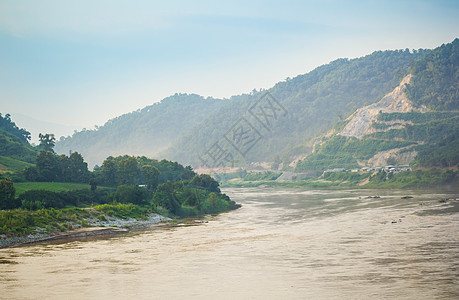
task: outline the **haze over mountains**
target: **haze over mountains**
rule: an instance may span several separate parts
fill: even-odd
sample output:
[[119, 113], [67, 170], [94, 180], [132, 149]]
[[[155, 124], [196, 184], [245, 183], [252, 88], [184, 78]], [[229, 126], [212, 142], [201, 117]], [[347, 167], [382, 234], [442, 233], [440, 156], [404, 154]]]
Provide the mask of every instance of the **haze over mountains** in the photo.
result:
[[[236, 160], [236, 166], [246, 166], [252, 162], [282, 163], [283, 167], [295, 162], [291, 167], [301, 171], [311, 168], [322, 170], [334, 164], [357, 165], [364, 156], [368, 160], [379, 151], [403, 147], [402, 142], [420, 146], [425, 143], [425, 139], [413, 136], [409, 139], [400, 137], [393, 131], [385, 136], [372, 136], [367, 138], [401, 143], [392, 145], [380, 143], [372, 148], [366, 144], [367, 153], [362, 156], [350, 154], [341, 161], [323, 161], [317, 165], [320, 144], [316, 139], [329, 132], [328, 137], [322, 137], [324, 146], [327, 138], [349, 140], [359, 138], [336, 134], [352, 121], [349, 117], [364, 106], [372, 105], [399, 86], [399, 94], [406, 97], [412, 107], [409, 111], [420, 111], [422, 106], [426, 112], [443, 111], [458, 111], [458, 59], [459, 43], [458, 39], [434, 50], [407, 50], [379, 51], [357, 59], [339, 59], [305, 74], [280, 82], [267, 91], [258, 91], [225, 99], [204, 98], [197, 95], [177, 94], [167, 98], [158, 103], [108, 121], [105, 125], [93, 130], [80, 131], [71, 136], [58, 141], [55, 148], [56, 152], [66, 154], [70, 151], [79, 151], [91, 167], [100, 163], [109, 155], [128, 154], [170, 159], [197, 167], [203, 164], [201, 159], [216, 142], [227, 139], [228, 133], [243, 117], [243, 121], [251, 124], [261, 137], [244, 155]], [[249, 109], [267, 92], [285, 109], [285, 114], [277, 116], [269, 128], [265, 128], [256, 122]], [[417, 124], [412, 120], [407, 120], [404, 125], [427, 127], [430, 123]], [[455, 114], [442, 118], [453, 124], [458, 123]], [[386, 123], [389, 129], [398, 130], [409, 128], [399, 125], [390, 127]], [[448, 138], [457, 143], [457, 136], [445, 133]], [[378, 118], [379, 111], [374, 110], [374, 118]], [[394, 105], [393, 113], [398, 112]], [[396, 118], [390, 121], [397, 124]], [[434, 144], [440, 141], [431, 139]], [[314, 163], [306, 162], [312, 158]], [[297, 166], [298, 159], [303, 161]], [[329, 133], [335, 127], [335, 132]]]

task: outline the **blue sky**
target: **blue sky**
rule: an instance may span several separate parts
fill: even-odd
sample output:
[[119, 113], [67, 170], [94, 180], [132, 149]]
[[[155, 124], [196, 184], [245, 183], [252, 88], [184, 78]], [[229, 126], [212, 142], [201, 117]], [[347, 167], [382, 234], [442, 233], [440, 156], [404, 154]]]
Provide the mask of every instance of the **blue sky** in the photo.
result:
[[[459, 36], [459, 1], [187, 1], [26, 1], [2, 0], [0, 4], [0, 112], [30, 118], [64, 125], [67, 134], [78, 128], [101, 125], [111, 118], [149, 105], [177, 92], [196, 93], [204, 96], [223, 97], [249, 92], [254, 88], [269, 88], [279, 81], [305, 73], [320, 65], [342, 57], [360, 57], [376, 50], [434, 48]], [[26, 128], [36, 134], [37, 128]]]

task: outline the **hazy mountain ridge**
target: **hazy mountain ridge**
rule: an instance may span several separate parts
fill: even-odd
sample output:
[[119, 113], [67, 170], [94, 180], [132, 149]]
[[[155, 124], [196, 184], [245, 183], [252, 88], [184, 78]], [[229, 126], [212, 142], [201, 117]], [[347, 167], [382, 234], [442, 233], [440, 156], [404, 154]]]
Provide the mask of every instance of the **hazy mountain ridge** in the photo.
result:
[[196, 124], [225, 104], [224, 100], [209, 98], [205, 99], [201, 96], [193, 94], [176, 94], [159, 102], [141, 109], [110, 120], [102, 126], [92, 130], [86, 130], [74, 133], [71, 137], [62, 138], [56, 143], [55, 152], [66, 154], [70, 151], [76, 151], [82, 154], [90, 165], [101, 164], [106, 157], [128, 154], [133, 155], [144, 155], [150, 157], [158, 157], [159, 152], [166, 149], [173, 140], [177, 139], [180, 135], [189, 130]]

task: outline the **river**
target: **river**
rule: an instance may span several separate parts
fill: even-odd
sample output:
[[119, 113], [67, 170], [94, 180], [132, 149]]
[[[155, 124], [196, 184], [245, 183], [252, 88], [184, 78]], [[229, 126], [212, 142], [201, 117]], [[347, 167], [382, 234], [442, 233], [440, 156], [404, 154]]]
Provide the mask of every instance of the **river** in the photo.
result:
[[[205, 222], [190, 226], [181, 226], [134, 231], [118, 236], [44, 243], [0, 250], [0, 299], [278, 299], [459, 299], [459, 200], [438, 201], [443, 198], [454, 198], [458, 195], [428, 191], [366, 190], [315, 190], [296, 188], [267, 187], [263, 188], [228, 188], [224, 190], [231, 198], [244, 206], [238, 210], [204, 218]], [[406, 195], [412, 195], [412, 199], [400, 199]], [[365, 198], [379, 194], [381, 198]]]

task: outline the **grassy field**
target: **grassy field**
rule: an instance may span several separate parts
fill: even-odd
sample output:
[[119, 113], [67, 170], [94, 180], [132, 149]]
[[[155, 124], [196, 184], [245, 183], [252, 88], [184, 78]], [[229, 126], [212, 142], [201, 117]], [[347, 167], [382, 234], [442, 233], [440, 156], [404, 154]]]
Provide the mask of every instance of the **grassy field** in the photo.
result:
[[2, 173], [7, 171], [18, 172], [22, 171], [24, 168], [28, 167], [33, 166], [33, 164], [21, 161], [11, 158], [3, 156], [0, 156], [0, 172], [2, 172]]
[[21, 183], [13, 183], [16, 190], [16, 196], [17, 196], [29, 190], [46, 190], [54, 192], [58, 192], [65, 191], [83, 189], [90, 189], [90, 184], [74, 183], [48, 182], [23, 182]]

